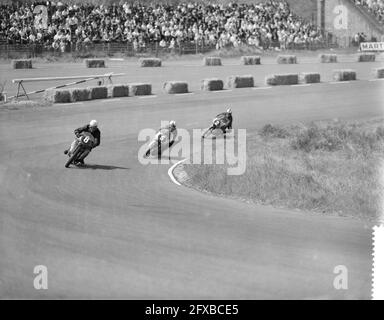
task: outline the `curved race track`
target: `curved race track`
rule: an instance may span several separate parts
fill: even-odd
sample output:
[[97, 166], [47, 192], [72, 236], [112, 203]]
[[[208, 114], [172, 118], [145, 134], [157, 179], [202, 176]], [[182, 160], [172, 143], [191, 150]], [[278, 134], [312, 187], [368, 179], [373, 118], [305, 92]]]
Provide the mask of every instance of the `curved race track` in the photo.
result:
[[[105, 101], [92, 101], [74, 105], [7, 111], [0, 111], [0, 298], [226, 298], [230, 299], [289, 298], [370, 298], [372, 259], [371, 225], [358, 220], [322, 216], [252, 205], [246, 203], [218, 198], [173, 184], [167, 175], [168, 165], [141, 165], [136, 156], [141, 143], [137, 141], [138, 132], [145, 128], [157, 128], [162, 120], [175, 119], [180, 127], [188, 129], [204, 127], [212, 116], [230, 104], [235, 115], [235, 125], [239, 128], [257, 128], [268, 122], [292, 122], [334, 118], [357, 119], [382, 116], [382, 97], [383, 83], [364, 81], [334, 85], [326, 83], [305, 87], [287, 87], [264, 90], [242, 89], [218, 93], [198, 93], [182, 96], [159, 95], [155, 98], [129, 98]], [[65, 169], [63, 151], [71, 141], [73, 129], [92, 119], [97, 119], [101, 125], [102, 143], [87, 159], [88, 167]], [[47, 265], [49, 277], [49, 290], [33, 289], [34, 265]], [[345, 264], [349, 275], [349, 290], [334, 290], [334, 267]]]

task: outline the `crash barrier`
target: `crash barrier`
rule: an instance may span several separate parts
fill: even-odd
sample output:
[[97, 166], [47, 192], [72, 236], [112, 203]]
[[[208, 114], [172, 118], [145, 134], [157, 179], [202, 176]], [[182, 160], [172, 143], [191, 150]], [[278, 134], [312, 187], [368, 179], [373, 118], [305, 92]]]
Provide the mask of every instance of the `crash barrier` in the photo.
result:
[[294, 55], [279, 55], [277, 58], [277, 63], [280, 64], [296, 64], [297, 62], [297, 57]]
[[220, 66], [222, 65], [221, 58], [219, 57], [205, 57], [204, 60], [204, 65], [207, 66]]
[[345, 81], [356, 80], [356, 72], [353, 70], [347, 69], [343, 69], [345, 70], [333, 70], [333, 80], [338, 81]]
[[308, 73], [304, 72], [299, 74], [299, 83], [307, 84], [310, 83], [320, 83], [320, 74], [318, 73]]
[[85, 66], [88, 68], [104, 68], [105, 66], [105, 60], [101, 59], [85, 59]]
[[32, 60], [30, 59], [19, 59], [17, 60], [12, 60], [11, 63], [13, 69], [32, 69]]
[[273, 74], [275, 75], [270, 75], [265, 78], [265, 81], [267, 85], [291, 85], [298, 84], [299, 77], [298, 74]]
[[48, 89], [50, 90], [46, 90], [44, 94], [44, 99], [51, 102], [56, 103], [67, 103], [71, 102], [71, 94], [69, 89]]
[[163, 86], [163, 88], [166, 93], [173, 94], [188, 93], [188, 85], [186, 82], [178, 81], [166, 81]]
[[241, 64], [246, 65], [260, 65], [261, 61], [261, 60], [260, 56], [242, 56], [241, 59]]
[[[112, 84], [112, 77], [121, 76], [126, 74], [122, 73], [116, 74], [112, 73], [107, 73], [109, 74], [97, 75], [80, 76], [58, 77], [35, 78], [13, 79], [11, 83], [16, 83], [18, 86], [17, 95], [9, 97], [10, 99], [25, 96], [29, 99], [29, 95], [33, 94], [42, 93], [46, 91], [46, 90], [57, 89], [73, 85], [82, 83], [93, 80], [99, 79], [103, 82], [108, 81]], [[70, 80], [74, 80], [76, 79], [81, 79], [81, 80], [61, 85], [40, 90], [29, 92], [27, 93], [23, 84], [28, 82], [51, 81]], [[20, 93], [22, 89], [24, 93]]]
[[130, 83], [129, 82], [128, 87], [129, 96], [138, 96], [151, 95], [152, 93], [152, 85], [147, 83]]
[[162, 63], [161, 59], [157, 58], [140, 58], [139, 61], [140, 67], [161, 67]]
[[73, 89], [69, 89], [69, 91], [71, 95], [71, 102], [84, 101], [90, 100], [90, 90], [86, 88], [71, 88]]
[[96, 99], [104, 99], [108, 98], [108, 90], [106, 86], [94, 86], [92, 87], [88, 87], [87, 90], [89, 90], [89, 97], [91, 100]]
[[222, 80], [215, 78], [212, 78], [208, 79], [203, 79], [201, 85], [201, 90], [206, 91], [212, 91], [223, 90], [224, 84]]
[[380, 79], [380, 78], [384, 78], [384, 68], [376, 68], [378, 69], [373, 69], [373, 71], [375, 78]]
[[238, 88], [253, 87], [254, 85], [254, 79], [252, 75], [246, 75], [240, 76], [234, 75], [227, 78], [227, 84], [228, 88]]
[[129, 96], [129, 89], [128, 85], [120, 84], [116, 84], [114, 85], [109, 85], [107, 86], [108, 92], [108, 97], [113, 97], [111, 98], [120, 97], [125, 97]]
[[359, 54], [358, 57], [358, 62], [375, 62], [376, 55], [373, 53], [365, 53], [363, 54]]
[[319, 58], [320, 63], [337, 63], [338, 61], [337, 55], [335, 54], [321, 54], [320, 53]]

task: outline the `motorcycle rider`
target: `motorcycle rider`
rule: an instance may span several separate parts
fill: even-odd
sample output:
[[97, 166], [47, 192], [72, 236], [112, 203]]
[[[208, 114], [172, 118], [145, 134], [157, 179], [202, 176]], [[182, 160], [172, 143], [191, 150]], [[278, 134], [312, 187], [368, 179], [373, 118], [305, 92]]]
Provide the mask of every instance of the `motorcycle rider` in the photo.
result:
[[[98, 128], [98, 122], [95, 120], [91, 120], [90, 123], [83, 126], [74, 130], [74, 135], [78, 138], [82, 132], [88, 132], [94, 137], [95, 141], [94, 146], [93, 144], [92, 149], [100, 145], [100, 141], [101, 133], [99, 129]], [[82, 153], [81, 158], [79, 158], [75, 164], [76, 165], [84, 165], [84, 159], [88, 156], [91, 151], [91, 149], [87, 149]], [[72, 143], [69, 149], [65, 150], [63, 154], [68, 154], [70, 157], [77, 144], [77, 139], [75, 139]]]
[[176, 123], [174, 120], [171, 120], [168, 125], [164, 126], [166, 127], [161, 127], [158, 132], [157, 135], [162, 134], [166, 134], [168, 135], [169, 147], [171, 147], [174, 143], [177, 136], [177, 132]]
[[226, 133], [227, 129], [229, 130], [232, 129], [232, 125], [233, 119], [232, 112], [231, 108], [228, 108], [225, 112], [218, 114], [215, 119], [218, 119], [223, 118], [227, 120], [228, 122], [228, 123], [220, 128], [223, 132], [224, 133]]

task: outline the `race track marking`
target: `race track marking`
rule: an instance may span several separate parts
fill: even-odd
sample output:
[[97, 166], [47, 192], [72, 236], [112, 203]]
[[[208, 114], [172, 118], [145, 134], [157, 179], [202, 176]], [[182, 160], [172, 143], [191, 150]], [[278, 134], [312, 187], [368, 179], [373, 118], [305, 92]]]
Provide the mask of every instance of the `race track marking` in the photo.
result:
[[252, 88], [252, 90], [261, 90], [272, 89], [272, 87], [254, 87], [256, 88]]
[[188, 159], [184, 159], [182, 160], [181, 160], [174, 164], [169, 168], [168, 173], [169, 176], [172, 181], [173, 182], [177, 185], [181, 186], [181, 185], [176, 179], [173, 174], [173, 170], [176, 169], [174, 168], [183, 162], [187, 160]]
[[208, 92], [213, 93], [219, 93], [228, 92], [232, 92], [233, 90], [232, 89], [226, 90], [228, 89], [224, 89], [222, 90], [213, 90]]
[[139, 100], [140, 99], [146, 99], [155, 98], [158, 96], [156, 95], [150, 95], [146, 96], [137, 96]]
[[68, 106], [77, 105], [81, 105], [84, 103], [82, 102], [75, 102], [73, 103], [64, 103], [54, 104], [57, 106]]
[[114, 61], [124, 61], [124, 59], [122, 58], [110, 58], [107, 60]]
[[291, 85], [291, 87], [307, 87], [311, 85], [312, 84], [298, 84], [294, 85]]
[[173, 94], [176, 96], [182, 96], [189, 95], [193, 95], [196, 93], [192, 92], [188, 92], [190, 93], [185, 93]]
[[351, 82], [349, 81], [338, 81], [334, 82], [329, 82], [329, 84], [346, 84]]
[[107, 99], [103, 102], [105, 103], [119, 101], [122, 99], [118, 98], [113, 98], [111, 99]]
[[370, 82], [379, 81], [383, 81], [384, 79], [384, 78], [380, 78], [376, 79], [373, 79], [369, 80]]

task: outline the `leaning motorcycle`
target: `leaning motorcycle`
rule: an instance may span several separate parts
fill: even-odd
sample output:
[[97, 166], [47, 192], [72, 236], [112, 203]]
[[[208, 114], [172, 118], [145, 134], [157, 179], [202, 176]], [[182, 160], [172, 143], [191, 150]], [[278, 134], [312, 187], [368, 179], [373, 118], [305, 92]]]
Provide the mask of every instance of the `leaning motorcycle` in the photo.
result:
[[145, 157], [154, 156], [159, 156], [160, 158], [162, 151], [163, 151], [169, 147], [169, 136], [170, 135], [165, 132], [160, 132], [156, 134], [154, 138], [151, 142], [148, 147], [148, 149], [145, 154]]
[[92, 148], [95, 142], [95, 140], [91, 133], [87, 132], [82, 132], [76, 139], [76, 144], [74, 149], [68, 160], [65, 165], [66, 169], [67, 168], [72, 164], [74, 164], [80, 159], [83, 152], [87, 150]]
[[221, 115], [223, 116], [216, 117], [213, 121], [212, 126], [205, 130], [206, 131], [202, 134], [202, 138], [211, 138], [213, 139], [221, 135], [225, 134], [225, 130], [228, 126], [230, 121], [227, 116]]

